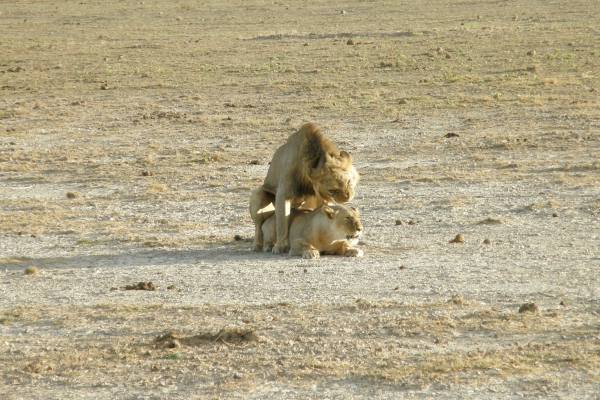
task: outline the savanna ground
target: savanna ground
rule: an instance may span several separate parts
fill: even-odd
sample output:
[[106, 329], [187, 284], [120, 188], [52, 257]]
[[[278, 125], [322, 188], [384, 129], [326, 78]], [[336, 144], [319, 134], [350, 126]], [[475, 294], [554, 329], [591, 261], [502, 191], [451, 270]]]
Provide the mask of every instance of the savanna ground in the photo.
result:
[[[0, 398], [186, 398], [203, 397], [282, 398], [597, 398], [600, 391], [600, 160], [600, 10], [596, 1], [256, 1], [2, 1], [0, 10]], [[235, 235], [252, 236], [253, 228], [246, 208], [250, 191], [262, 182], [274, 149], [307, 120], [317, 122], [329, 138], [352, 154], [362, 177], [352, 204], [360, 209], [365, 228], [363, 260], [327, 257], [314, 261], [249, 252], [249, 242], [233, 240]], [[153, 283], [157, 290], [125, 290], [141, 281]], [[531, 312], [518, 312], [523, 303], [536, 303]], [[448, 243], [461, 232], [464, 243]]]

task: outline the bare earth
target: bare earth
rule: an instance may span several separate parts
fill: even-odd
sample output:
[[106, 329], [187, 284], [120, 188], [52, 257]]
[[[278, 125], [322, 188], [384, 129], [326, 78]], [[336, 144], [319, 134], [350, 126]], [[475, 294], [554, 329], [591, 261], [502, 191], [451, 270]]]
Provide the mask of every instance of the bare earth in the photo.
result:
[[[337, 398], [600, 398], [600, 10], [596, 1], [342, 1], [26, 1], [0, 2], [0, 398], [9, 399]], [[262, 183], [273, 151], [307, 120], [318, 123], [327, 137], [352, 154], [361, 177], [353, 204], [360, 209], [365, 230], [362, 259], [327, 257], [314, 261], [251, 252], [245, 239], [254, 232], [247, 208], [250, 191]], [[142, 281], [152, 290], [126, 290]], [[450, 243], [460, 233], [465, 242]]]

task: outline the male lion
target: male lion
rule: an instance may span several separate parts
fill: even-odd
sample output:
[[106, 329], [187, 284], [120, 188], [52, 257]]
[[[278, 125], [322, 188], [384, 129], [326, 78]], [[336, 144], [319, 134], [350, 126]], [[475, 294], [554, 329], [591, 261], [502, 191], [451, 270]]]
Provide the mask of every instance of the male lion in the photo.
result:
[[323, 136], [314, 124], [308, 122], [288, 138], [287, 142], [277, 149], [272, 160], [263, 184], [252, 192], [250, 200], [250, 213], [255, 226], [255, 234], [252, 249], [259, 252], [263, 246], [263, 235], [260, 227], [266, 218], [265, 214], [274, 204], [275, 211], [277, 244], [272, 250], [275, 255], [289, 251], [288, 219], [291, 209], [304, 205], [312, 208], [334, 202], [342, 204], [351, 200], [354, 196], [354, 189], [359, 179], [359, 175], [352, 165], [352, 158], [346, 151], [341, 151], [330, 141]]
[[[317, 259], [322, 254], [342, 255], [348, 257], [362, 257], [363, 251], [352, 246], [357, 244], [363, 230], [358, 213], [355, 208], [342, 205], [322, 206], [314, 210], [297, 209], [292, 211], [290, 217], [289, 237], [291, 245], [289, 256], [301, 255], [306, 259]], [[263, 222], [262, 227], [266, 248], [273, 246], [277, 240], [274, 211], [265, 214], [270, 216]]]

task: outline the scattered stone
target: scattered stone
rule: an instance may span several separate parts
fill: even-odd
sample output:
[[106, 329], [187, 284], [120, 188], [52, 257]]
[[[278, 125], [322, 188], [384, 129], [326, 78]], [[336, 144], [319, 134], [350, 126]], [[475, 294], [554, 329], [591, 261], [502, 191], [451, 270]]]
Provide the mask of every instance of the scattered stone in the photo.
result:
[[354, 40], [352, 39], [348, 39], [347, 43], [345, 44], [350, 45], [354, 45], [356, 44]]
[[77, 198], [81, 196], [81, 193], [74, 191], [70, 191], [66, 193], [66, 197], [69, 199], [73, 199]]
[[175, 285], [169, 285], [167, 288], [167, 290], [173, 290], [177, 289], [177, 286]]
[[140, 282], [134, 285], [126, 285], [125, 288], [127, 290], [145, 290], [152, 291], [156, 290], [156, 286], [151, 282]]
[[521, 313], [529, 312], [530, 313], [539, 313], [539, 307], [534, 303], [525, 303], [519, 308], [518, 312]]
[[441, 47], [437, 47], [436, 51], [438, 54], [442, 54], [444, 53], [444, 49]]
[[476, 19], [477, 17], [477, 20], [482, 20], [482, 16], [481, 15], [477, 15]]
[[278, 273], [280, 274], [284, 274], [284, 271], [283, 270], [279, 270]]
[[450, 241], [449, 243], [463, 243], [465, 242], [464, 235], [459, 233], [460, 234], [457, 234], [455, 238]]
[[559, 216], [559, 214], [557, 213], [553, 213], [553, 215], [551, 215], [555, 218], [558, 218]]
[[561, 306], [566, 306], [568, 305], [568, 301], [566, 300], [562, 300], [560, 303]]
[[452, 59], [452, 55], [448, 53], [446, 53], [445, 58], [448, 59]]
[[399, 287], [398, 285], [397, 288], [396, 286], [394, 290], [397, 291], [401, 289], [400, 285]]
[[403, 221], [401, 219], [397, 219], [395, 222], [396, 225], [404, 225]]
[[402, 265], [398, 268], [402, 270], [404, 270], [408, 268], [404, 265]]
[[484, 239], [483, 243], [486, 244], [491, 244], [491, 243], [490, 239], [486, 239], [488, 238]]
[[154, 176], [154, 173], [149, 171], [142, 171], [141, 175], [146, 177], [149, 176]]
[[101, 84], [100, 89], [103, 90], [108, 90], [108, 84], [109, 83], [105, 82]]
[[532, 51], [528, 51], [527, 54], [529, 56], [534, 56], [538, 53], [534, 50], [530, 50]]
[[309, 46], [309, 42], [307, 42], [302, 45], [304, 46]]
[[346, 14], [346, 10], [342, 9], [341, 12], [341, 14]]
[[411, 220], [409, 220], [408, 225], [415, 225], [416, 224], [415, 221]]
[[25, 276], [26, 275], [30, 275], [37, 274], [39, 273], [39, 269], [33, 266], [29, 266], [31, 267], [27, 267], [24, 271]]
[[443, 136], [446, 138], [449, 138], [460, 137], [457, 133], [451, 132], [450, 132]]
[[265, 165], [265, 162], [261, 160], [255, 159], [257, 160], [253, 160], [248, 163], [251, 165]]
[[408, 101], [407, 100], [403, 98], [404, 99], [401, 99], [397, 102], [400, 104], [408, 104]]
[[240, 235], [237, 234], [234, 236], [234, 240], [237, 241], [242, 241], [245, 239]]

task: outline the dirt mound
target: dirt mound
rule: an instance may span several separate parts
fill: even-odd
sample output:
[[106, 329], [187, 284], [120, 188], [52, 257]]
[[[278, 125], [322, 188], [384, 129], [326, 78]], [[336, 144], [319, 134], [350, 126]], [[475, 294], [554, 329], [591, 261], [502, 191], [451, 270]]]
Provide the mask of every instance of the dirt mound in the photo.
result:
[[152, 291], [156, 290], [156, 286], [151, 282], [139, 282], [139, 283], [132, 285], [126, 285], [125, 288], [127, 290], [147, 290]]
[[184, 336], [179, 333], [172, 331], [159, 336], [155, 339], [155, 343], [161, 346], [172, 348], [179, 347], [180, 345], [189, 346], [199, 346], [210, 342], [212, 343], [220, 341], [230, 344], [239, 344], [249, 342], [259, 342], [259, 337], [255, 330], [251, 329], [235, 328], [226, 328], [218, 331], [217, 333], [203, 332], [193, 336]]

